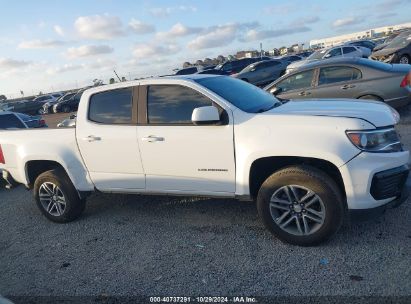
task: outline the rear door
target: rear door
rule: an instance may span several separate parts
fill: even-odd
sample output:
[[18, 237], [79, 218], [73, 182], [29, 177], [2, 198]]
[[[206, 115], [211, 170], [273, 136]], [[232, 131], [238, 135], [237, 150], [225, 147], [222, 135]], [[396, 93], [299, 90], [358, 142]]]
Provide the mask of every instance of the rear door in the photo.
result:
[[297, 73], [291, 75], [272, 86], [268, 91], [269, 91], [275, 87], [280, 91], [276, 96], [283, 99], [295, 99], [310, 98], [312, 97], [313, 81], [314, 81], [315, 69], [304, 71]]
[[312, 92], [312, 97], [317, 98], [356, 98], [360, 92], [364, 90], [362, 82], [361, 83], [362, 74], [360, 70], [356, 68], [349, 66], [329, 66], [320, 68], [318, 78], [318, 82], [316, 88]]
[[[142, 94], [139, 112], [138, 138], [146, 177], [146, 189], [151, 192], [157, 192], [232, 196], [235, 192], [235, 173], [233, 123], [230, 110], [224, 110], [209, 97], [191, 87], [178, 84], [159, 84], [142, 87]], [[194, 125], [191, 120], [192, 112], [196, 107], [215, 105], [220, 109], [222, 123], [218, 125]]]
[[87, 117], [78, 120], [76, 129], [77, 141], [83, 158], [92, 180], [98, 190], [105, 191], [125, 192], [145, 188], [145, 180], [137, 139], [136, 123], [137, 119], [136, 103], [138, 94], [133, 94], [138, 88], [127, 87], [119, 89], [104, 91], [91, 95], [87, 107]]

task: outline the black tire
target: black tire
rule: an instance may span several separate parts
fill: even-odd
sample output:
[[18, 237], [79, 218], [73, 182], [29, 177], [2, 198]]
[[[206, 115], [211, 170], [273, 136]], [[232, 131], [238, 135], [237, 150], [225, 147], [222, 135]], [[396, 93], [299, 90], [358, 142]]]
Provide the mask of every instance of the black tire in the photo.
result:
[[411, 64], [410, 57], [406, 55], [402, 55], [399, 60], [398, 62], [404, 64]]
[[[76, 219], [81, 215], [85, 208], [85, 200], [80, 199], [78, 193], [66, 173], [61, 169], [56, 169], [47, 171], [39, 175], [35, 181], [33, 190], [36, 203], [41, 212], [50, 220], [54, 222], [61, 223], [65, 223], [70, 222]], [[40, 187], [45, 183], [50, 183], [56, 185], [61, 192], [64, 196], [65, 201], [65, 205], [64, 212], [60, 215], [53, 215], [47, 211], [40, 200]]]
[[[340, 190], [334, 181], [325, 173], [315, 168], [308, 166], [292, 166], [280, 170], [268, 177], [259, 190], [257, 200], [257, 207], [259, 215], [266, 227], [278, 238], [282, 241], [290, 244], [302, 246], [311, 246], [319, 244], [325, 241], [334, 235], [340, 228], [343, 223], [345, 216], [345, 205]], [[288, 232], [284, 230], [275, 222], [271, 213], [270, 201], [273, 195], [288, 185], [300, 186], [312, 191], [319, 197], [323, 204], [324, 208], [324, 216], [322, 224], [311, 224], [319, 226], [312, 233], [296, 235]], [[307, 216], [304, 209], [300, 213], [293, 215], [294, 211], [291, 211], [290, 218], [299, 216], [301, 219], [293, 220], [302, 222], [301, 216]], [[304, 221], [308, 221], [306, 217]]]
[[368, 100], [383, 101], [384, 101], [381, 97], [374, 95], [365, 95], [358, 98], [359, 99]]
[[65, 105], [65, 106], [62, 107], [62, 112], [67, 113], [69, 113], [71, 111], [70, 106]]

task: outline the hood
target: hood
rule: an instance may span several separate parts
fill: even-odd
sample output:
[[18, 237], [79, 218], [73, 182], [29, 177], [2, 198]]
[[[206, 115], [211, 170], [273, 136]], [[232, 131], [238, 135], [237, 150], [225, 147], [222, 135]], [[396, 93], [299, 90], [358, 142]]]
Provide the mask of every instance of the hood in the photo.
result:
[[342, 117], [362, 119], [372, 124], [377, 127], [383, 127], [397, 124], [399, 121], [399, 114], [392, 108], [384, 103], [376, 101], [362, 101], [347, 99], [328, 99], [314, 100], [306, 99], [303, 101], [290, 101], [265, 113], [276, 114], [280, 114], [312, 116]]
[[373, 52], [371, 56], [376, 57], [389, 55], [394, 53], [400, 49], [404, 48], [402, 47], [398, 48], [386, 47], [382, 49], [375, 52]]

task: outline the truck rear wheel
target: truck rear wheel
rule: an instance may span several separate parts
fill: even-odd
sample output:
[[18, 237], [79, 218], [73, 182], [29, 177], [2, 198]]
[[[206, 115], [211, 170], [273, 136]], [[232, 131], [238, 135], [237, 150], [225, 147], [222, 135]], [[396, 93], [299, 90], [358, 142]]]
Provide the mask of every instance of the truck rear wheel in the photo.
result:
[[309, 246], [316, 245], [326, 240], [332, 236], [338, 231], [342, 224], [344, 219], [345, 210], [341, 193], [334, 181], [327, 175], [323, 172], [310, 166], [292, 166], [280, 170], [271, 175], [263, 184], [259, 191], [257, 199], [257, 206], [259, 214], [266, 227], [277, 237], [284, 242], [296, 245], [305, 246]]
[[60, 169], [54, 169], [43, 173], [38, 176], [35, 182], [33, 191], [37, 206], [46, 217], [53, 222], [66, 223], [74, 220], [78, 218], [84, 210], [85, 206], [85, 200], [81, 200], [76, 190], [66, 173]]

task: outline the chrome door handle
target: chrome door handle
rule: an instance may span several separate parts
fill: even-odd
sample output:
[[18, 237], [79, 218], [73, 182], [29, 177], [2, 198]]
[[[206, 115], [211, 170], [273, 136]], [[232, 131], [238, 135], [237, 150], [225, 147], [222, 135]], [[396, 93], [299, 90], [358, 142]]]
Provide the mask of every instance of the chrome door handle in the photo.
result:
[[96, 141], [100, 141], [101, 139], [101, 137], [99, 137], [92, 135], [90, 135], [82, 139], [85, 141], [91, 142]]
[[312, 93], [304, 91], [300, 93], [299, 92], [299, 96], [307, 96], [311, 94]]
[[345, 89], [344, 90], [353, 88], [356, 86], [354, 85], [345, 85], [341, 87], [341, 89]]
[[164, 141], [164, 138], [163, 137], [153, 136], [155, 135], [151, 135], [147, 137], [143, 137], [142, 139], [143, 141], [152, 142], [159, 142]]

